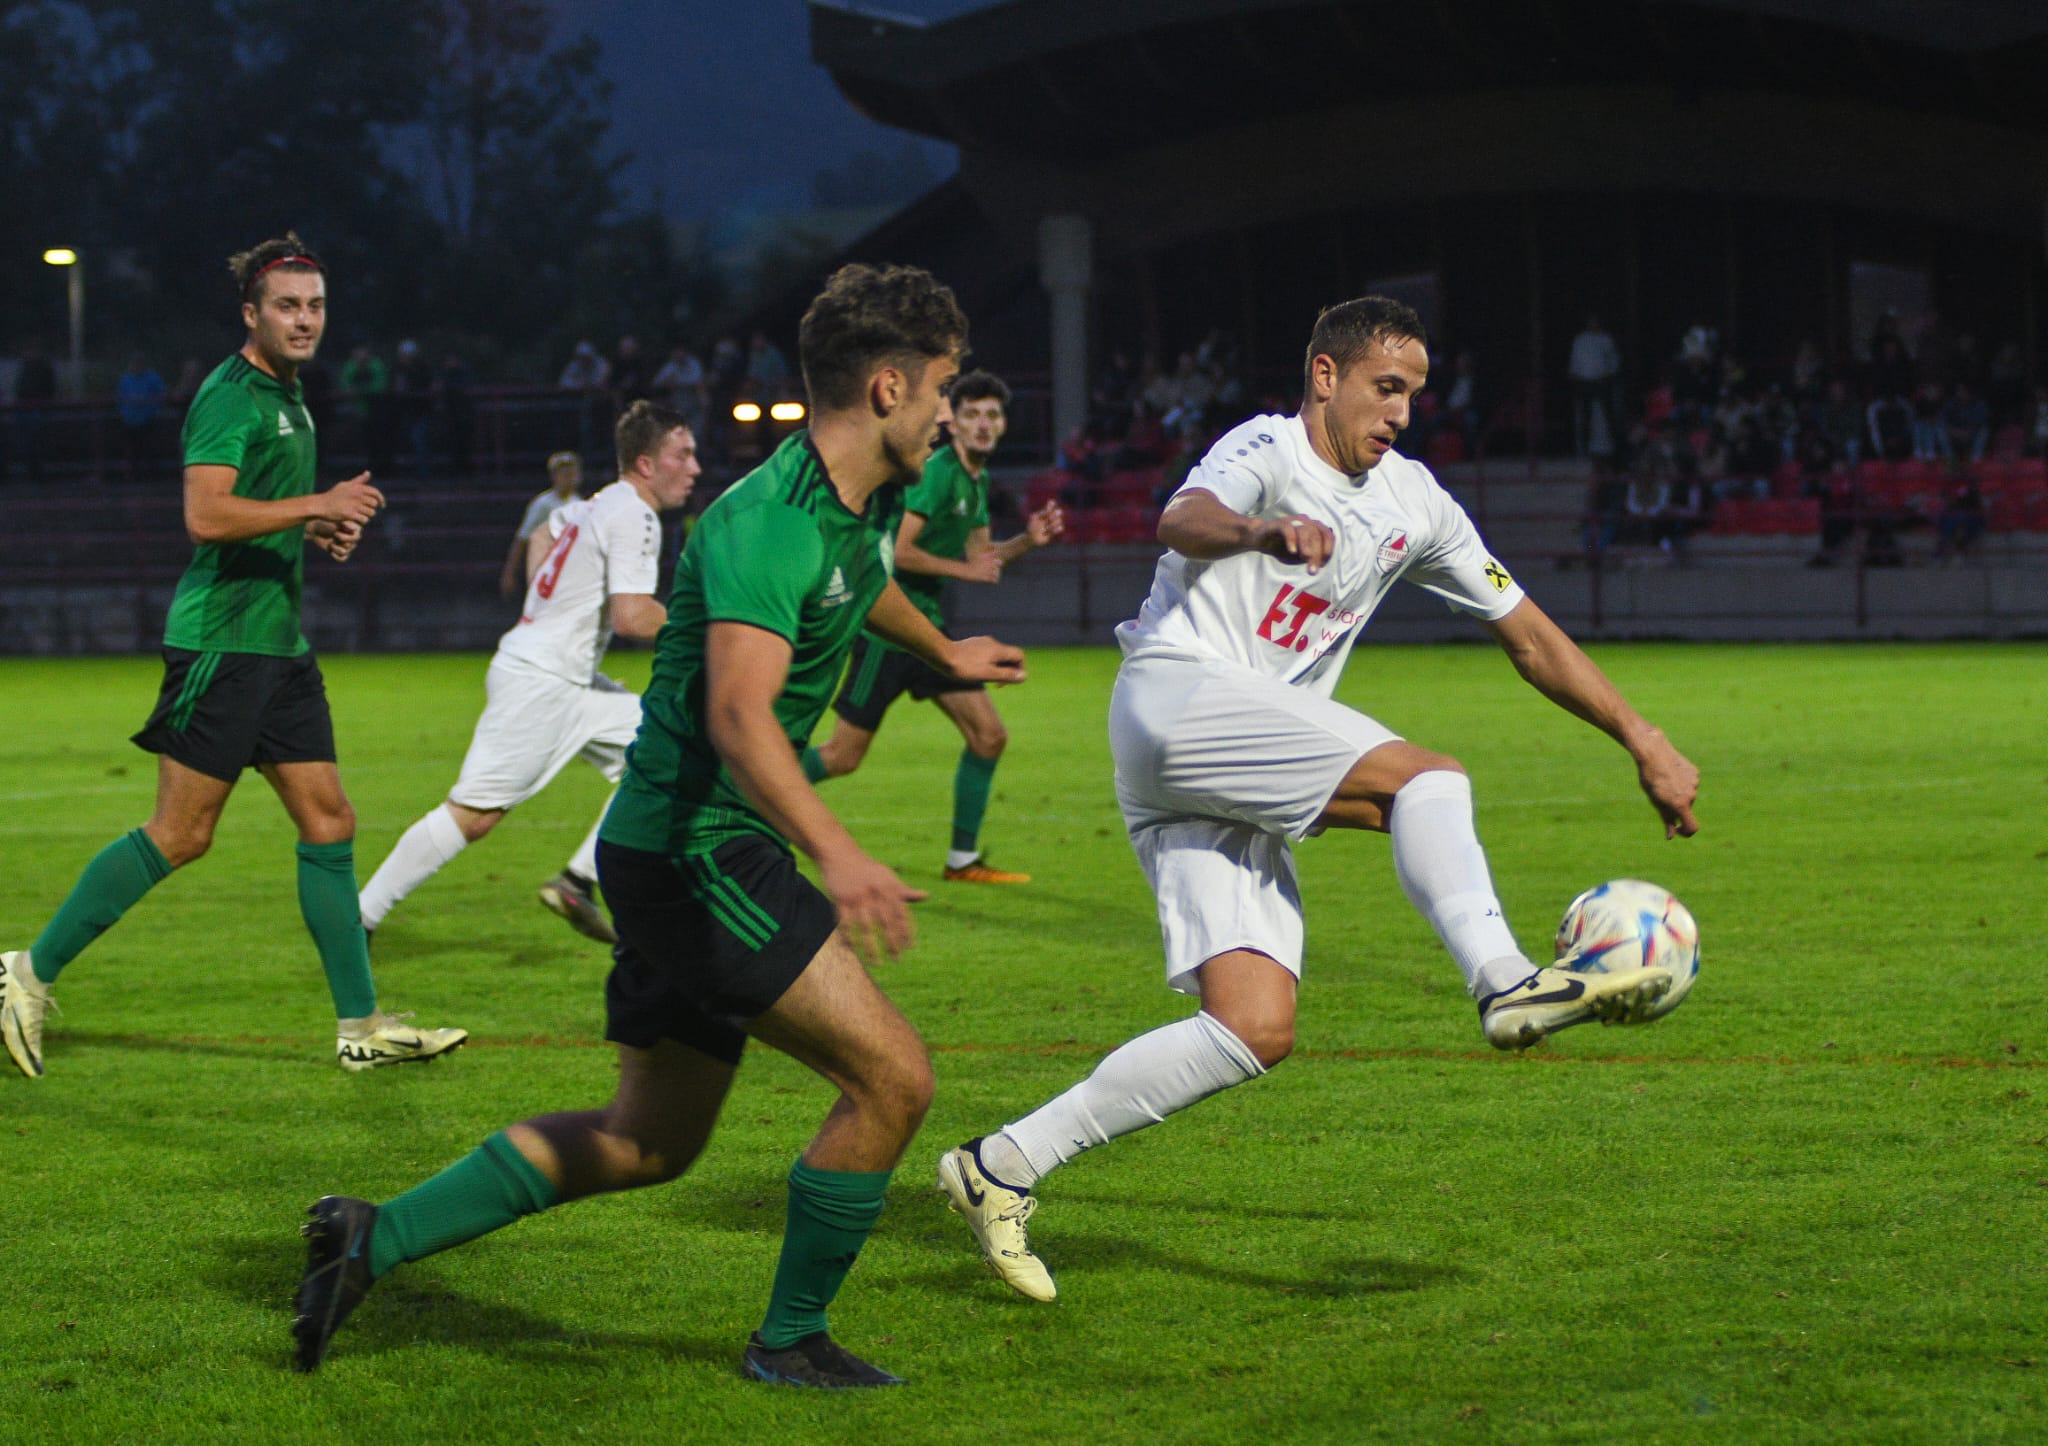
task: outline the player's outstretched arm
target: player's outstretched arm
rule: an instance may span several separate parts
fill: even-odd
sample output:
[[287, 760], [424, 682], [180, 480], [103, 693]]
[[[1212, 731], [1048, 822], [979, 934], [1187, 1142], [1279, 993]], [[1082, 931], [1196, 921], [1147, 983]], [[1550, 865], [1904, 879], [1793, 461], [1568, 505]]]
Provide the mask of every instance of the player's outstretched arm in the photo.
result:
[[361, 529], [384, 504], [382, 493], [370, 485], [367, 471], [324, 492], [299, 497], [264, 500], [236, 496], [233, 490], [239, 469], [228, 465], [196, 464], [184, 468], [184, 512], [189, 538], [196, 544], [224, 544], [245, 541], [303, 527], [309, 522], [350, 523]]
[[1692, 810], [1698, 791], [1699, 771], [1656, 727], [1642, 718], [1585, 652], [1530, 599], [1525, 598], [1508, 615], [1486, 625], [1524, 679], [1558, 705], [1618, 740], [1636, 762], [1640, 785], [1665, 824], [1667, 837], [1694, 835], [1699, 829]]
[[893, 581], [889, 582], [864, 621], [869, 631], [917, 656], [941, 672], [962, 681], [1016, 683], [1026, 680], [1023, 650], [990, 637], [954, 640], [939, 631], [908, 599]]
[[966, 560], [948, 559], [929, 552], [916, 544], [928, 521], [925, 515], [907, 510], [900, 524], [894, 550], [896, 571], [949, 578], [961, 581], [992, 584], [1000, 580], [1002, 560], [985, 549], [978, 556], [970, 544]]
[[850, 943], [870, 964], [895, 954], [915, 942], [908, 904], [925, 896], [904, 884], [886, 866], [867, 856], [810, 785], [773, 709], [785, 683], [793, 651], [788, 640], [764, 628], [737, 622], [712, 622], [706, 636], [706, 723], [709, 738], [740, 792], [780, 834], [815, 861]]
[[1305, 565], [1310, 574], [1318, 572], [1334, 550], [1334, 535], [1328, 525], [1299, 513], [1281, 518], [1255, 518], [1236, 512], [1207, 490], [1192, 488], [1181, 490], [1163, 511], [1157, 533], [1160, 544], [1193, 560], [1216, 560], [1243, 552], [1260, 551], [1286, 562]]

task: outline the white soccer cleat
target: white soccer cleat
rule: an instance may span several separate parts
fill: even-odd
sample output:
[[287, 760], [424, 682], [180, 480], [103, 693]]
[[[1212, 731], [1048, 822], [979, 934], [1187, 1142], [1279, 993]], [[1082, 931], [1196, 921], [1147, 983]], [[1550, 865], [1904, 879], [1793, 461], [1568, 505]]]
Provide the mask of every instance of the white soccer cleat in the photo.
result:
[[412, 1026], [410, 1013], [396, 1014], [379, 1013], [369, 1021], [369, 1027], [361, 1034], [340, 1034], [337, 1039], [337, 1062], [346, 1070], [357, 1072], [401, 1063], [433, 1059], [459, 1048], [468, 1038], [467, 1031], [459, 1028], [425, 1029]]
[[1562, 1029], [1594, 1019], [1610, 1024], [1635, 1022], [1645, 1017], [1652, 1006], [1672, 987], [1672, 976], [1665, 968], [1645, 967], [1603, 974], [1581, 974], [1558, 966], [1538, 970], [1518, 985], [1485, 997], [1478, 1005], [1485, 1037], [1496, 1049], [1523, 1050]]
[[937, 1169], [938, 1189], [949, 1198], [949, 1207], [966, 1220], [974, 1234], [987, 1264], [1012, 1289], [1032, 1300], [1048, 1303], [1056, 1298], [1056, 1287], [1044, 1264], [1031, 1252], [1025, 1225], [1038, 1204], [1034, 1196], [1014, 1190], [986, 1176], [980, 1168], [976, 1138], [942, 1156]]
[[52, 1003], [50, 987], [33, 978], [28, 951], [14, 951], [0, 954], [0, 1040], [4, 1040], [6, 1050], [22, 1073], [31, 1078], [43, 1077], [42, 1036], [44, 1018]]

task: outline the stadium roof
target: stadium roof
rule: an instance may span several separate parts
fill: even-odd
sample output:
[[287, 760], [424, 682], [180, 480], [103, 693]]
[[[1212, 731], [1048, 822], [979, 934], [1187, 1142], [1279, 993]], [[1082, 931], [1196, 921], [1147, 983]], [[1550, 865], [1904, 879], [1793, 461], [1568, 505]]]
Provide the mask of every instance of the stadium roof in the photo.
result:
[[1332, 0], [1012, 0], [931, 24], [858, 11], [830, 0], [811, 0], [813, 55], [857, 107], [880, 122], [969, 147], [1078, 163], [1208, 131], [1373, 98], [1532, 87], [1665, 86], [1682, 95], [1747, 91], [1805, 96], [1938, 115], [2048, 137], [2048, 2], [2033, 0], [1448, 0], [1418, 6]]

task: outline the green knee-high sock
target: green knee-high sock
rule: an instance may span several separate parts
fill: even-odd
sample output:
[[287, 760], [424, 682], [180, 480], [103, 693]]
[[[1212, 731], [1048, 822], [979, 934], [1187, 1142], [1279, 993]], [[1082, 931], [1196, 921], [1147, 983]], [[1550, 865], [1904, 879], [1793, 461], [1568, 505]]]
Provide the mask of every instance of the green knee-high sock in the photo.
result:
[[975, 852], [998, 759], [981, 757], [970, 750], [963, 750], [955, 775], [952, 849], [961, 852]]
[[302, 916], [320, 954], [338, 1019], [366, 1018], [376, 1013], [376, 999], [360, 912], [351, 841], [326, 844], [298, 843], [298, 892]]
[[555, 1185], [500, 1132], [488, 1138], [479, 1148], [431, 1178], [380, 1206], [369, 1247], [372, 1278], [381, 1276], [397, 1264], [418, 1259], [465, 1242], [552, 1206], [559, 1196]]
[[826, 780], [829, 774], [819, 749], [813, 747], [806, 747], [801, 751], [799, 760], [806, 779], [814, 784]]
[[117, 921], [156, 884], [169, 876], [173, 869], [147, 834], [138, 827], [108, 845], [88, 863], [77, 883], [31, 947], [32, 972], [43, 983], [55, 982], [61, 969]]
[[790, 1172], [787, 1220], [781, 1253], [761, 1336], [770, 1349], [783, 1349], [804, 1336], [826, 1329], [826, 1309], [840, 1287], [881, 1212], [891, 1172], [838, 1172], [815, 1169], [798, 1160]]

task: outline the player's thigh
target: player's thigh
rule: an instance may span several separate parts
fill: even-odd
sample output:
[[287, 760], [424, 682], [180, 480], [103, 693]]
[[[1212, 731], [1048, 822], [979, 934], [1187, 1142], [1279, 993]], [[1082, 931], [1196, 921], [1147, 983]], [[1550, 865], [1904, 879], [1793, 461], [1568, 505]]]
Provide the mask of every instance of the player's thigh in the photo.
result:
[[235, 785], [192, 768], [165, 754], [159, 757], [156, 800], [151, 818], [144, 826], [153, 843], [174, 868], [202, 855], [208, 849], [223, 808]]
[[1110, 729], [1119, 801], [1132, 828], [1154, 819], [1199, 815], [1236, 821], [1295, 839], [1309, 834], [1358, 758], [1399, 737], [1372, 718], [1334, 701], [1229, 664], [1135, 658], [1121, 668], [1111, 699]]
[[261, 763], [259, 769], [270, 784], [306, 843], [338, 843], [353, 838], [355, 815], [341, 782], [337, 765], [331, 762]]
[[884, 1095], [921, 1113], [931, 1090], [929, 1059], [923, 1042], [913, 1026], [876, 983], [840, 933], [834, 932], [779, 1000], [749, 1026], [753, 1036], [799, 1060], [850, 1095]]
[[633, 1140], [643, 1152], [677, 1160], [693, 1159], [705, 1146], [736, 1074], [736, 1064], [675, 1041], [663, 1038], [646, 1048], [619, 1046], [619, 1082], [613, 1099], [603, 1110], [605, 1132]]
[[538, 794], [580, 750], [586, 740], [580, 731], [583, 690], [560, 679], [494, 664], [487, 676], [487, 698], [449, 800], [480, 812], [508, 810]]
[[1198, 970], [1210, 960], [1240, 950], [1256, 951], [1296, 978], [1301, 973], [1304, 932], [1302, 905], [1292, 850], [1286, 839], [1249, 825], [1209, 818], [1187, 818], [1152, 824], [1132, 831], [1132, 844], [1155, 895], [1168, 985], [1183, 993], [1199, 993]]
[[584, 740], [578, 754], [584, 761], [596, 767], [615, 784], [623, 775], [626, 751], [636, 737], [642, 713], [639, 696], [628, 692], [615, 692], [592, 689], [586, 691], [579, 708], [578, 733]]
[[985, 756], [1000, 751], [1007, 741], [1006, 729], [986, 689], [976, 688], [941, 692], [934, 695], [933, 701], [956, 725], [970, 749]]

